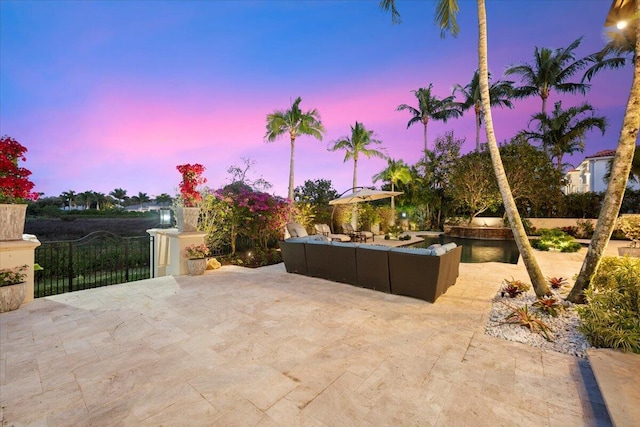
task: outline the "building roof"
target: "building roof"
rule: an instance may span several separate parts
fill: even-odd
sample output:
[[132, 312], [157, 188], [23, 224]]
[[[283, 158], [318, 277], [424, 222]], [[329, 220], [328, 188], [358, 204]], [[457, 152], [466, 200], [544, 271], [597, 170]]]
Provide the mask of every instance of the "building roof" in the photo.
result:
[[589, 158], [612, 157], [615, 156], [616, 150], [612, 149], [606, 149], [608, 150], [603, 150], [598, 152], [595, 154], [590, 156], [586, 156], [587, 160]]

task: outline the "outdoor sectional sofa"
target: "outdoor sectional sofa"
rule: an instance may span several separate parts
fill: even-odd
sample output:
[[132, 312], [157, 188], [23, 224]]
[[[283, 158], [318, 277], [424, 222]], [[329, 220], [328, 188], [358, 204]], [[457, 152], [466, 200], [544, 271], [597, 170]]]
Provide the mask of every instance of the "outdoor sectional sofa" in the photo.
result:
[[287, 239], [279, 242], [284, 263], [287, 272], [325, 279], [393, 294], [402, 295], [433, 302], [456, 282], [459, 272], [459, 266], [462, 248], [452, 243], [438, 247], [425, 249], [409, 248], [390, 248], [386, 246], [362, 245], [355, 243], [329, 242], [320, 235]]

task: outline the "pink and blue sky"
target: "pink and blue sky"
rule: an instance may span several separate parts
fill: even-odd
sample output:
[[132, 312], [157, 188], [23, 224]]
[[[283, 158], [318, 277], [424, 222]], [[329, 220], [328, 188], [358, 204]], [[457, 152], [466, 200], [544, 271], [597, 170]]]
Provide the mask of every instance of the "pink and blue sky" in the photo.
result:
[[[302, 110], [317, 108], [327, 131], [323, 142], [303, 136], [296, 140], [295, 185], [302, 185], [305, 180], [329, 179], [339, 193], [351, 186], [353, 163], [343, 163], [344, 153], [326, 151], [333, 140], [348, 135], [356, 119], [375, 132], [390, 156], [413, 165], [420, 158], [423, 144], [421, 124], [406, 130], [410, 113], [394, 111], [399, 104], [417, 105], [412, 90], [433, 84], [436, 96], [449, 96], [455, 83], [468, 84], [477, 66], [477, 16], [474, 1], [460, 1], [460, 36], [441, 39], [433, 22], [434, 2], [397, 0], [403, 23], [393, 26], [389, 15], [378, 8], [378, 1], [57, 1], [0, 1], [0, 134], [12, 136], [28, 148], [26, 167], [32, 171], [37, 190], [51, 197], [68, 190], [109, 192], [120, 186], [133, 196], [139, 192], [176, 194], [180, 177], [174, 166], [186, 163], [203, 163], [209, 186], [216, 188], [228, 183], [227, 167], [242, 164], [242, 157], [254, 160], [253, 177], [262, 177], [273, 184], [272, 193], [286, 197], [290, 150], [288, 137], [269, 144], [264, 142], [266, 114], [288, 108], [297, 96], [302, 97]], [[500, 78], [507, 65], [532, 61], [534, 47], [562, 48], [584, 35], [578, 57], [598, 51], [605, 43], [602, 26], [610, 4], [609, 0], [487, 1], [489, 65], [494, 78]], [[610, 122], [605, 136], [595, 132], [587, 136], [585, 152], [565, 159], [576, 166], [585, 156], [616, 146], [631, 82], [631, 66], [621, 70], [603, 72], [593, 80], [588, 96], [563, 96], [563, 107], [588, 101]], [[516, 101], [514, 110], [493, 110], [497, 141], [507, 140], [528, 124], [531, 114], [540, 110], [539, 98]], [[460, 119], [429, 124], [429, 141], [449, 130], [467, 139], [462, 152], [472, 151], [475, 144], [474, 115], [470, 112]], [[385, 160], [364, 158], [359, 162], [358, 185], [372, 185], [371, 177], [387, 166]], [[562, 98], [553, 93], [548, 105]]]

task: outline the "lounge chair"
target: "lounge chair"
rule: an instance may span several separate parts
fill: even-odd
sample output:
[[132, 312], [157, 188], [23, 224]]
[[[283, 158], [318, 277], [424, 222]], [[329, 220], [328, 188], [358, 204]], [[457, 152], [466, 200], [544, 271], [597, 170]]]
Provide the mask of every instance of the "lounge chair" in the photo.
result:
[[308, 236], [308, 234], [306, 230], [302, 225], [298, 223], [293, 222], [291, 223], [286, 224], [286, 227], [291, 237], [304, 237]]
[[356, 240], [363, 241], [366, 243], [368, 239], [375, 241], [373, 232], [367, 231], [356, 231], [350, 223], [344, 223], [342, 226], [344, 233], [350, 236]]
[[350, 236], [343, 234], [333, 234], [327, 224], [315, 224], [314, 227], [316, 231], [316, 234], [320, 234], [325, 236], [329, 238], [330, 240], [334, 241], [347, 242], [351, 240]]

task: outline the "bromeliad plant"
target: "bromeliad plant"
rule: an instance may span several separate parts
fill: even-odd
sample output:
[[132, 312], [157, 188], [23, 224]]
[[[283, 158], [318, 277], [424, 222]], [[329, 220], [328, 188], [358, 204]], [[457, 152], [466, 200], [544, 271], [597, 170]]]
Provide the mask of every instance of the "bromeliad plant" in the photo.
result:
[[502, 323], [514, 324], [526, 327], [532, 332], [537, 333], [544, 337], [548, 341], [553, 341], [551, 328], [543, 321], [536, 316], [535, 313], [530, 312], [527, 305], [516, 308], [509, 305], [503, 302], [512, 312], [504, 319], [506, 320]]
[[563, 311], [565, 307], [558, 299], [553, 296], [545, 296], [537, 299], [532, 305], [540, 311], [544, 313], [553, 317], [557, 317], [560, 311]]
[[185, 248], [185, 257], [189, 259], [202, 259], [209, 255], [209, 248], [204, 244], [197, 245], [193, 244]]
[[202, 196], [196, 187], [203, 184], [207, 181], [202, 175], [206, 168], [200, 164], [185, 164], [176, 166], [178, 171], [182, 174], [182, 180], [179, 186], [181, 199], [185, 207], [196, 207], [202, 200]]
[[518, 280], [512, 278], [511, 280], [503, 279], [502, 296], [506, 293], [509, 297], [514, 298], [530, 289], [530, 285]]
[[19, 161], [26, 161], [25, 154], [28, 150], [14, 139], [4, 135], [0, 140], [0, 203], [13, 204], [20, 203], [24, 203], [30, 200], [37, 200], [38, 194], [32, 191], [34, 183], [28, 178], [32, 173], [25, 168], [17, 166]]
[[558, 289], [568, 284], [568, 283], [567, 279], [560, 277], [550, 277], [552, 278], [547, 278], [549, 285], [554, 289]]
[[7, 269], [0, 269], [0, 286], [9, 286], [21, 283], [26, 280], [27, 273], [23, 272], [28, 268], [28, 265], [24, 265]]

